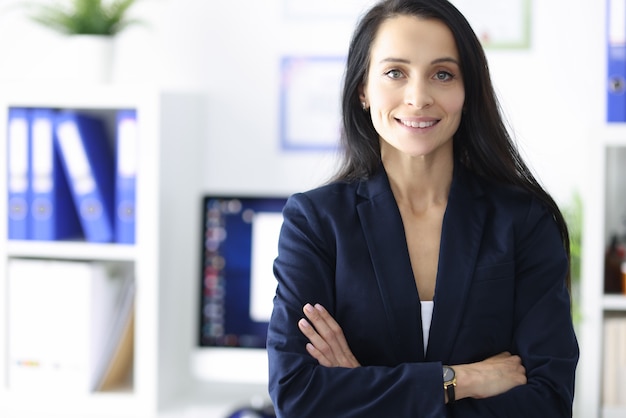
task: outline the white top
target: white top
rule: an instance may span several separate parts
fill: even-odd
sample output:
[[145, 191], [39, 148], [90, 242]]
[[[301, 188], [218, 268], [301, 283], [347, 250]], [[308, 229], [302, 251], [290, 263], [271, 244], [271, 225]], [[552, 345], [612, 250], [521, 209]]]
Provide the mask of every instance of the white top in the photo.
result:
[[434, 301], [421, 301], [421, 313], [423, 334], [424, 352], [426, 354], [428, 344], [429, 334], [434, 306]]

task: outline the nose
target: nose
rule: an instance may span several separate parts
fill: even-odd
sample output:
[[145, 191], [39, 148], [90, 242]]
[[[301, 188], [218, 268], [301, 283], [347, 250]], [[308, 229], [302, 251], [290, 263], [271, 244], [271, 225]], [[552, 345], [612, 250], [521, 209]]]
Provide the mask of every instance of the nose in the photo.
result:
[[406, 84], [405, 99], [405, 103], [411, 106], [413, 106], [419, 109], [425, 108], [433, 104], [434, 100], [432, 95], [430, 91], [428, 83], [425, 81], [419, 80], [415, 80]]

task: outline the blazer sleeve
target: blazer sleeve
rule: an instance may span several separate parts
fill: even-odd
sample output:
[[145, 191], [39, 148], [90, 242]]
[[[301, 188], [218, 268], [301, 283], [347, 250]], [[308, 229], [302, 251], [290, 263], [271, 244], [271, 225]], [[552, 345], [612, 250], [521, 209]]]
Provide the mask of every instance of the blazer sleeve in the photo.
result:
[[571, 417], [574, 392], [575, 369], [580, 354], [572, 323], [570, 294], [564, 283], [569, 265], [556, 223], [544, 205], [533, 199], [524, 223], [516, 232], [516, 253], [514, 325], [512, 351], [520, 356], [526, 369], [527, 383], [498, 396], [480, 400], [474, 399], [461, 400], [450, 407], [455, 416], [483, 418], [488, 417]]
[[[291, 197], [284, 210], [284, 221], [279, 240], [279, 254], [274, 264], [274, 271], [278, 282], [273, 311], [269, 326], [267, 345], [269, 361], [269, 391], [278, 417], [360, 417], [446, 417], [442, 379], [441, 363], [406, 363], [393, 366], [366, 366], [353, 369], [336, 367], [330, 368], [321, 366], [305, 351], [307, 340], [298, 329], [297, 322], [303, 317], [302, 308], [306, 302], [318, 302], [326, 306], [332, 314], [333, 305], [335, 257], [333, 231], [337, 227], [326, 215], [323, 219], [316, 211], [307, 196], [300, 194]], [[369, 320], [363, 317], [363, 324]]]

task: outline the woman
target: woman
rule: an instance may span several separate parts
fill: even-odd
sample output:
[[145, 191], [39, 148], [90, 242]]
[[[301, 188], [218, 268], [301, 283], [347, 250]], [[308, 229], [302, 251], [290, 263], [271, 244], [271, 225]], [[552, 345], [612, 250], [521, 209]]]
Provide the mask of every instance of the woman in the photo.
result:
[[274, 268], [278, 283], [267, 343], [270, 365], [270, 393], [279, 417], [571, 417], [578, 349], [570, 315], [568, 232], [559, 208], [530, 173], [506, 132], [490, 80], [484, 51], [464, 17], [446, 0], [388, 0], [375, 5], [358, 24], [350, 46], [343, 95], [345, 161], [333, 183], [291, 197], [284, 210], [284, 221]]

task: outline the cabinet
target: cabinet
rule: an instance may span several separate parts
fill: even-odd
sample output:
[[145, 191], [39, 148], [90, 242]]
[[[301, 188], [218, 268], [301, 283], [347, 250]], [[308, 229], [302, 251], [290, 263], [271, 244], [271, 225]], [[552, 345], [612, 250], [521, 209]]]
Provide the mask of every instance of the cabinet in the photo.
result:
[[[195, 304], [198, 298], [196, 286], [199, 257], [200, 196], [202, 183], [203, 114], [203, 99], [195, 94], [158, 91], [152, 88], [107, 86], [93, 87], [24, 85], [2, 87], [0, 99], [0, 133], [4, 139], [0, 147], [0, 272], [0, 416], [104, 416], [153, 417], [190, 386], [189, 357], [194, 344]], [[14, 241], [7, 239], [7, 152], [6, 137], [7, 110], [11, 107], [39, 107], [86, 110], [105, 114], [120, 109], [136, 109], [139, 134], [136, 200], [136, 244], [128, 245], [73, 242]], [[8, 319], [6, 315], [7, 263], [10, 259], [24, 257], [77, 260], [97, 260], [132, 264], [136, 283], [135, 310], [134, 358], [131, 384], [109, 392], [94, 392], [83, 396], [58, 394], [51, 396], [13, 393], [7, 385], [6, 343]]]
[[604, 353], [606, 338], [603, 327], [606, 319], [610, 317], [620, 317], [626, 319], [626, 296], [618, 294], [604, 295], [604, 256], [611, 235], [617, 233], [623, 236], [626, 231], [626, 124], [611, 124], [593, 132], [590, 137], [595, 139], [589, 149], [588, 169], [589, 181], [584, 192], [585, 212], [584, 217], [581, 295], [581, 307], [582, 319], [579, 328], [579, 338], [581, 349], [581, 356], [578, 370], [576, 394], [577, 415], [581, 418], [604, 417], [626, 417], [626, 406], [611, 406], [603, 404], [603, 381]]

